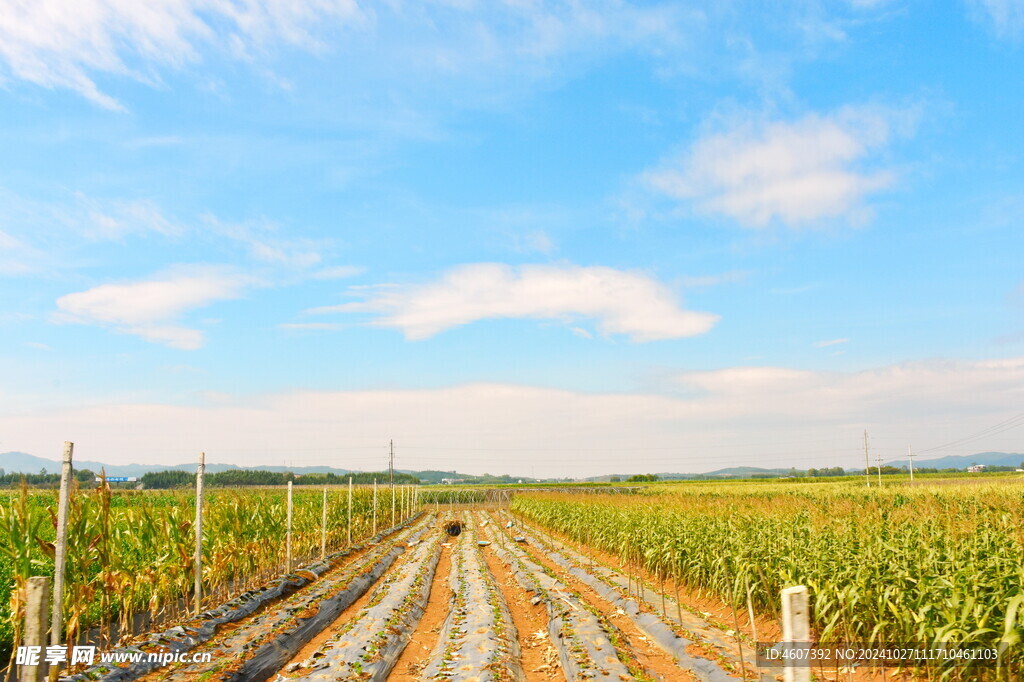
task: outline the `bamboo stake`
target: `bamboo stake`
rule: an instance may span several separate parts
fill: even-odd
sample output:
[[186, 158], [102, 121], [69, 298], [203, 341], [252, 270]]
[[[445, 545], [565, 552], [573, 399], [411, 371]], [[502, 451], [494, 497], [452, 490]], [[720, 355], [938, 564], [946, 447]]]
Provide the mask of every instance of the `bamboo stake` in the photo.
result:
[[378, 494], [377, 489], [377, 479], [374, 479], [373, 484], [373, 535], [376, 536], [377, 532], [377, 498]]

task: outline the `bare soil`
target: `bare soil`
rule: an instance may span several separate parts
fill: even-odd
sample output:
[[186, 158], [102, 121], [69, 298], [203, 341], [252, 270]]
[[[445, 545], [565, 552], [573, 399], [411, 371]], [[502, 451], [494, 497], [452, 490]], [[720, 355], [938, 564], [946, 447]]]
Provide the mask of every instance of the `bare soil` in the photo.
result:
[[483, 552], [485, 561], [505, 599], [516, 631], [521, 654], [520, 658], [527, 682], [565, 682], [566, 679], [558, 661], [557, 654], [548, 636], [548, 618], [546, 608], [543, 603], [531, 604], [531, 595], [522, 588], [501, 559], [497, 557], [491, 547], [485, 547]]
[[442, 546], [442, 552], [432, 581], [428, 600], [425, 611], [409, 642], [388, 678], [389, 682], [417, 682], [421, 671], [429, 663], [449, 611], [453, 595], [449, 582], [451, 567], [452, 546], [462, 538], [454, 538]]

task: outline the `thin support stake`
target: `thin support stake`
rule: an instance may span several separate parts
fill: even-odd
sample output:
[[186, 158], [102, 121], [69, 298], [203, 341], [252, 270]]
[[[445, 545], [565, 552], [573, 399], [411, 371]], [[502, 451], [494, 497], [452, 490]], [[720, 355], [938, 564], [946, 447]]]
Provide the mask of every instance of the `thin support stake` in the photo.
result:
[[51, 623], [50, 632], [50, 642], [53, 647], [60, 644], [62, 639], [63, 617], [63, 600], [64, 582], [66, 567], [67, 521], [70, 493], [70, 483], [72, 475], [73, 442], [64, 442], [60, 488], [58, 504], [54, 568]]
[[373, 535], [376, 536], [377, 532], [377, 508], [378, 502], [377, 479], [375, 478], [373, 482], [373, 527]]
[[203, 489], [205, 466], [205, 453], [201, 452], [198, 460], [196, 479], [195, 535], [194, 566], [194, 614], [198, 615], [201, 611], [201, 606], [203, 594], [202, 583], [202, 570], [203, 512], [204, 493]]
[[752, 590], [748, 579], [746, 585], [746, 601], [749, 621], [755, 646], [754, 662], [757, 674], [759, 680], [761, 677], [761, 671], [758, 661], [756, 645], [758, 641], [757, 630], [752, 602]]
[[292, 533], [293, 511], [293, 485], [292, 481], [288, 481], [287, 486], [287, 505], [286, 528], [286, 572], [291, 573], [293, 564], [292, 549]]
[[350, 475], [348, 482], [347, 516], [347, 527], [348, 525], [347, 533], [348, 545], [351, 546], [352, 542], [352, 514], [353, 492], [353, 480]]
[[324, 560], [326, 556], [326, 537], [327, 515], [327, 487], [323, 487], [322, 508], [321, 531], [321, 539], [320, 556], [321, 560]]

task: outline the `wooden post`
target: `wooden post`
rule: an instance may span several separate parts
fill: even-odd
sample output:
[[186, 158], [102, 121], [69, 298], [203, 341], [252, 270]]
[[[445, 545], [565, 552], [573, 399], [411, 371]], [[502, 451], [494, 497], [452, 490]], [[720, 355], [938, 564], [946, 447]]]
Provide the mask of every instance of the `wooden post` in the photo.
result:
[[377, 479], [374, 479], [373, 484], [373, 527], [373, 535], [376, 536], [377, 532], [377, 501], [378, 497], [377, 486]]
[[288, 481], [287, 486], [287, 505], [286, 528], [286, 572], [290, 573], [292, 570], [292, 532], [293, 510], [293, 485], [292, 481]]
[[201, 451], [197, 467], [196, 484], [195, 521], [194, 525], [195, 531], [194, 567], [194, 614], [198, 615], [201, 611], [201, 604], [203, 595], [202, 584], [202, 551], [203, 531], [202, 527], [204, 495], [203, 489], [205, 468], [205, 453]]
[[327, 514], [327, 488], [323, 487], [322, 514], [321, 546], [320, 556], [321, 560], [325, 559], [326, 553], [326, 536]]
[[[809, 600], [807, 588], [801, 585], [783, 589], [781, 593], [782, 601], [783, 639], [784, 645], [789, 652], [809, 648], [810, 640], [809, 615]], [[806, 659], [797, 659], [794, 655], [787, 658], [784, 670], [784, 682], [811, 682], [811, 672], [810, 661]]]
[[348, 545], [351, 546], [352, 542], [352, 512], [353, 490], [353, 480], [350, 475], [348, 483], [347, 519], [348, 521]]
[[48, 604], [51, 582], [49, 577], [29, 577], [25, 589], [25, 620], [23, 641], [25, 647], [38, 647], [33, 652], [32, 665], [23, 665], [19, 679], [24, 682], [39, 682], [44, 678], [47, 631]]
[[396, 524], [396, 496], [394, 488], [392, 484], [391, 491], [391, 525], [393, 528]]
[[52, 605], [52, 612], [50, 632], [50, 644], [56, 646], [60, 644], [62, 639], [63, 617], [63, 602], [64, 580], [66, 567], [67, 519], [70, 496], [70, 483], [72, 475], [73, 442], [64, 442], [60, 488], [58, 502]]

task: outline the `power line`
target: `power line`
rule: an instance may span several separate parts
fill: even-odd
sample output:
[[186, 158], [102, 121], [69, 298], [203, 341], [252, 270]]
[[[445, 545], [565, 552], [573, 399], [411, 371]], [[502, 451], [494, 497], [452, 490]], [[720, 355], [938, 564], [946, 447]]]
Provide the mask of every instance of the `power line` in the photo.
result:
[[1024, 412], [991, 426], [976, 433], [948, 443], [919, 451], [917, 454], [942, 450], [955, 445], [961, 445], [984, 438], [993, 436], [1016, 428], [1024, 424]]

